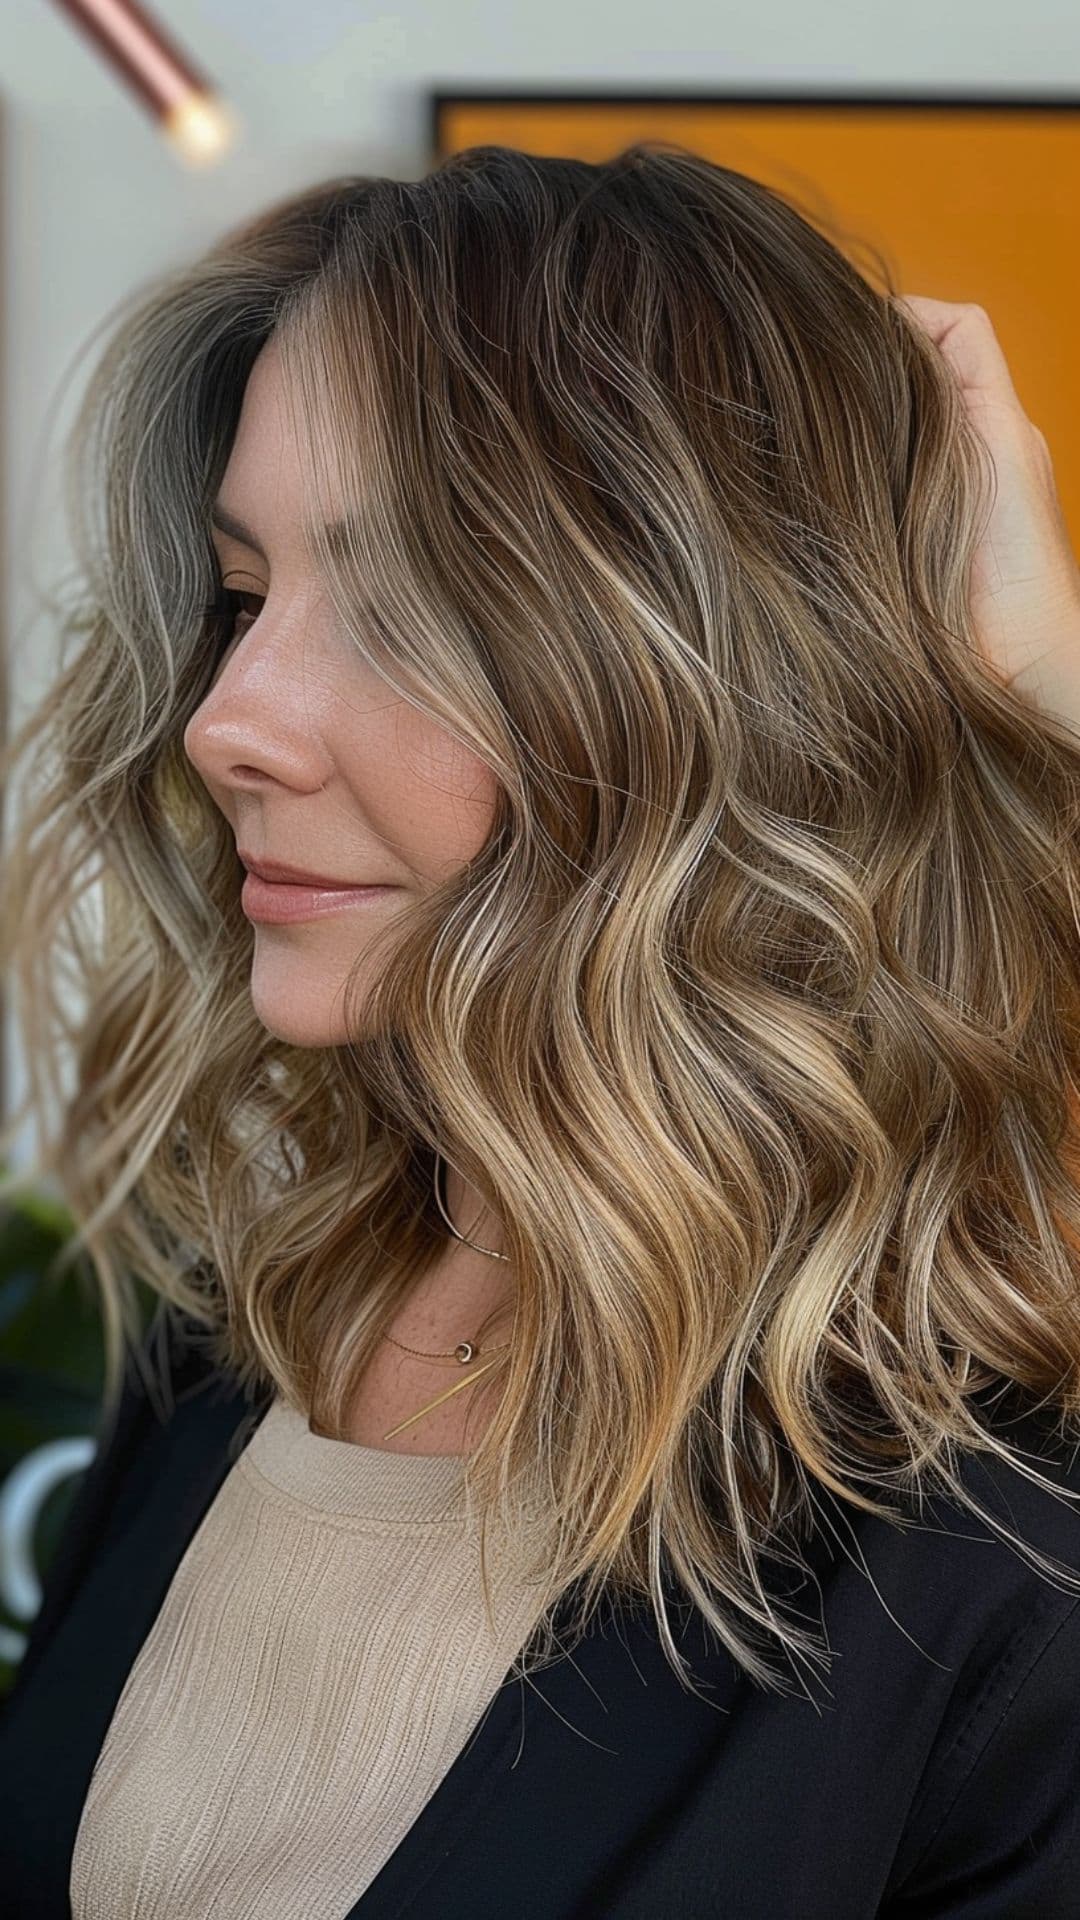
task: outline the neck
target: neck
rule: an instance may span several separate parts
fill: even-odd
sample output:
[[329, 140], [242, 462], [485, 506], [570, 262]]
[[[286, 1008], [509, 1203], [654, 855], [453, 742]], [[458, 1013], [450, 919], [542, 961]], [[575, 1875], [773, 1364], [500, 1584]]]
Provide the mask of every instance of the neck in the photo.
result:
[[480, 1191], [465, 1179], [453, 1168], [442, 1162], [442, 1171], [444, 1200], [448, 1214], [459, 1234], [477, 1246], [499, 1253], [507, 1252], [505, 1234], [497, 1215], [489, 1209]]

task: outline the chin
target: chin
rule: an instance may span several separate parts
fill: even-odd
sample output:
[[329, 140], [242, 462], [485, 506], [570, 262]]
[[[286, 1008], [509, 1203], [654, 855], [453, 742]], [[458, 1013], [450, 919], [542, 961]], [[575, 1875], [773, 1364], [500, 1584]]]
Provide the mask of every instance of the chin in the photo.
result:
[[331, 1005], [329, 996], [325, 1005], [320, 1006], [313, 997], [306, 1005], [298, 993], [289, 994], [261, 992], [253, 983], [252, 1006], [257, 1018], [266, 1030], [287, 1045], [299, 1048], [328, 1048], [348, 1045], [351, 1039], [362, 1039], [369, 1030], [363, 1019], [359, 1034], [347, 1032], [339, 992]]
[[314, 1000], [308, 1005], [303, 1004], [303, 996], [295, 992], [288, 994], [259, 992], [257, 984], [253, 984], [252, 995], [253, 1010], [264, 1028], [284, 1043], [298, 1048], [325, 1048], [345, 1044], [347, 1037], [340, 1007], [321, 1006]]

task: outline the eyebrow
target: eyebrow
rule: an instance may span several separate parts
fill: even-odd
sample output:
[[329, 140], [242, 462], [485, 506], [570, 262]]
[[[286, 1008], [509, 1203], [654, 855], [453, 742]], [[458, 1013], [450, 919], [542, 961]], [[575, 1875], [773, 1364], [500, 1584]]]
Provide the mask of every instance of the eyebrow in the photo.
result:
[[258, 541], [249, 528], [237, 517], [228, 512], [220, 503], [216, 502], [211, 504], [210, 514], [211, 522], [220, 531], [247, 547], [267, 563], [267, 557]]
[[[247, 547], [269, 566], [268, 558], [255, 535], [240, 518], [231, 513], [219, 502], [211, 503], [210, 514], [211, 522], [218, 530]], [[347, 517], [331, 522], [325, 529], [325, 534], [332, 551], [339, 556], [347, 554], [349, 547], [349, 535], [353, 522]]]

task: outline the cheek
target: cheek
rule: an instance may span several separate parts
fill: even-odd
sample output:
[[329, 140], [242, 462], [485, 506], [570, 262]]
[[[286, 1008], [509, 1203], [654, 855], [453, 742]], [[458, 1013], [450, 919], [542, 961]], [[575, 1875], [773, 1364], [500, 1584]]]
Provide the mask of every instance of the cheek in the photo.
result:
[[498, 780], [485, 763], [414, 707], [397, 705], [379, 766], [366, 774], [367, 812], [376, 807], [380, 827], [427, 879], [438, 882], [477, 853], [491, 830], [498, 798]]

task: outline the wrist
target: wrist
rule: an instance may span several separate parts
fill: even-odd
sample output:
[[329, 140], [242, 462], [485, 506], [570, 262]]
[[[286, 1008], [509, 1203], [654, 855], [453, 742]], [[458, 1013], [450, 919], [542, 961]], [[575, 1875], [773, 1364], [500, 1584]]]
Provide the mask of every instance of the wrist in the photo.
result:
[[1037, 613], [1030, 606], [1025, 624], [1032, 655], [1004, 684], [1038, 707], [1051, 711], [1075, 725], [1080, 723], [1080, 571], [1075, 566], [1054, 597], [1046, 596]]
[[1065, 629], [1057, 642], [1018, 672], [1006, 683], [1009, 689], [1041, 711], [1064, 722], [1080, 734], [1080, 610]]

